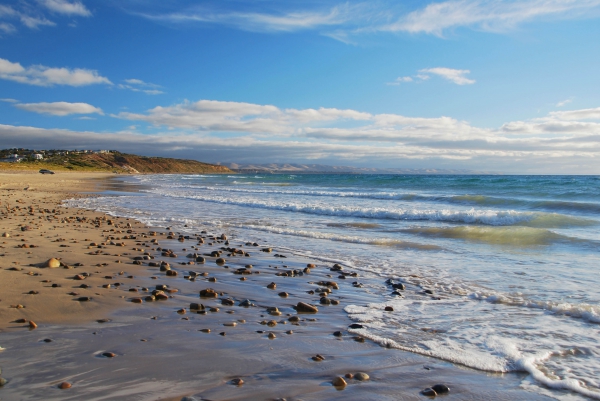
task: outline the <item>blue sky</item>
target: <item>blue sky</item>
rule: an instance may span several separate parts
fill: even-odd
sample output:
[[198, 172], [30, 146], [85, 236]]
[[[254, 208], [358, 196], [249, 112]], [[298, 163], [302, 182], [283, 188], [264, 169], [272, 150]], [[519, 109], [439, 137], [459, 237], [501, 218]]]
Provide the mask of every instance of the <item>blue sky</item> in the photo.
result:
[[450, 1], [269, 1], [16, 0], [0, 2], [0, 147], [116, 149], [140, 154], [189, 158], [222, 163], [312, 163], [376, 167], [465, 169], [511, 173], [600, 174], [600, 0]]

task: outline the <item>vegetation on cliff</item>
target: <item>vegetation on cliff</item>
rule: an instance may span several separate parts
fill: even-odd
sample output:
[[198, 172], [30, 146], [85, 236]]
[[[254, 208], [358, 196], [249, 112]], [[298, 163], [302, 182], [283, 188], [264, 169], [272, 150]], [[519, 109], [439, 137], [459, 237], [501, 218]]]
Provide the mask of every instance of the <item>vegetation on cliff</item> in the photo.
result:
[[9, 170], [24, 170], [47, 169], [58, 171], [98, 171], [128, 174], [177, 173], [233, 173], [230, 169], [224, 166], [208, 164], [193, 160], [141, 156], [113, 151], [94, 152], [90, 151], [67, 151], [63, 150], [33, 151], [26, 149], [8, 149], [0, 151], [0, 158], [5, 157], [0, 165], [0, 169]]

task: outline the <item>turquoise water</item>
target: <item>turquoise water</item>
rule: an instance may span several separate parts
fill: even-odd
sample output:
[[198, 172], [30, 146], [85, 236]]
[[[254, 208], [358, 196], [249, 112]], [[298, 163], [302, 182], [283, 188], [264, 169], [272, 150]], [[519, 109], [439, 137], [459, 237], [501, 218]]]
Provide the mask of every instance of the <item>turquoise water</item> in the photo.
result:
[[[189, 230], [222, 228], [240, 238], [272, 244], [325, 261], [339, 261], [361, 272], [366, 289], [386, 296], [384, 304], [346, 306], [350, 318], [365, 323], [364, 335], [381, 344], [450, 361], [476, 369], [493, 372], [527, 371], [531, 374], [522, 386], [563, 399], [600, 398], [600, 177], [585, 176], [422, 176], [364, 175], [269, 175], [200, 176], [196, 175], [158, 175], [130, 177], [125, 180], [144, 185], [143, 196], [102, 197], [75, 201], [77, 205], [136, 218], [149, 224]], [[403, 282], [407, 287], [403, 297], [394, 296], [384, 282], [390, 277]], [[382, 314], [383, 305], [393, 305], [398, 314]], [[432, 291], [434, 296], [422, 294], [425, 289]]]

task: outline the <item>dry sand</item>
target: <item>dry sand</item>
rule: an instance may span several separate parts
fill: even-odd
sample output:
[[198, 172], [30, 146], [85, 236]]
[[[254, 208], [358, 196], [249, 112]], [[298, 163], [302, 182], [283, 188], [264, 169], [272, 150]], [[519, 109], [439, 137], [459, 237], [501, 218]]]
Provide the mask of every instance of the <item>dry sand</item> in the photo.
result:
[[[109, 188], [111, 175], [74, 173], [45, 176], [36, 173], [0, 174], [0, 233], [9, 235], [0, 239], [0, 348], [0, 373], [9, 382], [0, 389], [0, 400], [179, 400], [186, 395], [198, 400], [413, 400], [426, 399], [419, 391], [434, 384], [447, 383], [452, 392], [438, 397], [448, 400], [474, 400], [547, 399], [519, 388], [523, 375], [487, 375], [440, 361], [396, 350], [388, 350], [347, 332], [350, 322], [343, 311], [344, 305], [370, 303], [377, 295], [352, 287], [350, 280], [338, 280], [339, 287], [328, 296], [341, 305], [319, 306], [318, 282], [335, 280], [329, 266], [320, 265], [296, 277], [277, 276], [278, 271], [302, 270], [313, 261], [287, 254], [287, 258], [274, 257], [282, 251], [260, 252], [260, 248], [231, 239], [231, 244], [209, 238], [211, 233], [180, 233], [190, 237], [179, 242], [179, 233], [168, 239], [168, 229], [147, 228], [135, 221], [60, 206], [63, 199]], [[216, 257], [206, 257], [206, 263], [190, 263], [189, 253], [206, 254], [224, 247], [236, 247], [252, 256], [229, 256], [225, 250], [226, 264], [216, 264]], [[167, 300], [136, 304], [130, 300], [147, 296], [159, 285], [168, 285]], [[368, 373], [370, 381], [348, 380], [346, 388], [335, 388], [331, 383], [336, 376], [359, 372]], [[318, 314], [299, 314], [293, 307], [299, 302], [318, 304]], [[152, 264], [166, 260], [179, 275], [171, 277]], [[199, 298], [199, 291], [211, 287], [219, 294], [217, 298]], [[41, 267], [49, 258], [59, 258], [63, 266], [56, 268]], [[206, 307], [203, 315], [190, 310], [190, 303], [201, 303]], [[232, 274], [249, 263], [253, 266], [249, 275]], [[158, 247], [174, 250], [178, 257], [163, 257]], [[269, 315], [268, 307], [278, 307], [282, 315]], [[133, 258], [146, 255], [147, 259], [136, 265]], [[64, 381], [72, 385], [63, 391], [57, 387]], [[224, 305], [222, 299], [232, 298], [234, 305]], [[243, 379], [244, 385], [233, 385], [233, 379]], [[239, 306], [247, 298], [254, 306]], [[318, 354], [325, 358], [321, 362], [311, 359]], [[201, 274], [190, 281], [190, 271]], [[80, 302], [80, 297], [90, 297], [92, 301]], [[29, 329], [29, 321], [35, 322], [37, 328]], [[266, 288], [273, 281], [277, 289]], [[332, 334], [339, 329], [341, 338]], [[197, 243], [202, 236], [206, 243]]]

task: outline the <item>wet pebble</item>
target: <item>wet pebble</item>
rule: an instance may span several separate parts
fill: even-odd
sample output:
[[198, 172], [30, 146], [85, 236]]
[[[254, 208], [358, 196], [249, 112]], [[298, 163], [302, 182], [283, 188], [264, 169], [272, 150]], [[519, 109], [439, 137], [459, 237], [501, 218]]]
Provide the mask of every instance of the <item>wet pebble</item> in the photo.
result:
[[63, 382], [58, 385], [59, 390], [60, 389], [68, 389], [72, 387], [73, 386], [69, 383], [67, 382]]
[[339, 376], [335, 378], [332, 381], [333, 386], [338, 387], [344, 387], [348, 384], [347, 383], [342, 377]]
[[354, 379], [361, 381], [366, 381], [370, 379], [370, 377], [367, 373], [361, 372], [359, 372], [354, 375]]

